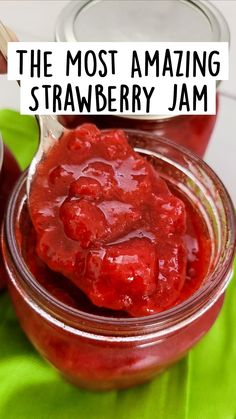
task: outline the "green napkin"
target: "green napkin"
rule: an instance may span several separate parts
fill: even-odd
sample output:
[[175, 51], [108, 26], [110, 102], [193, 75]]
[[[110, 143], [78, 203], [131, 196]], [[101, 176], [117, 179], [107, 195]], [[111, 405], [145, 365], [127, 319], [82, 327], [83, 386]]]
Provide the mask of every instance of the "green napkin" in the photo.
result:
[[5, 143], [15, 156], [21, 168], [24, 169], [27, 167], [31, 160], [34, 155], [37, 148], [38, 140], [38, 127], [35, 118], [25, 115], [20, 115], [18, 112], [10, 110], [0, 110], [0, 133]]
[[[40, 358], [24, 335], [19, 326], [6, 293], [0, 294], [0, 419], [184, 419], [236, 419], [236, 284], [233, 280], [227, 292], [223, 309], [217, 321], [209, 333], [203, 339], [184, 359], [151, 382], [128, 390], [104, 392], [91, 392], [73, 387], [62, 379], [56, 371]], [[6, 142], [15, 154], [22, 168], [28, 164], [37, 146], [37, 126], [33, 118], [21, 116], [13, 111], [0, 111], [0, 129]]]

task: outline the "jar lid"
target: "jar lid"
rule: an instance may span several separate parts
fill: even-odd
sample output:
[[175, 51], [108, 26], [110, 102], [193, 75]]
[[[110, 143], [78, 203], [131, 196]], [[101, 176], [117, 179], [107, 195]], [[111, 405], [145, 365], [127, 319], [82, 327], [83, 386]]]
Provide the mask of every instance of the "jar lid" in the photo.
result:
[[[107, 41], [114, 42], [137, 42], [141, 41], [168, 42], [208, 42], [229, 41], [229, 31], [228, 26], [224, 18], [218, 10], [208, 1], [192, 0], [83, 0], [81, 1], [71, 1], [62, 11], [57, 21], [55, 37], [56, 41], [79, 42], [103, 42]], [[159, 116], [145, 116], [137, 118], [156, 118]]]
[[176, 41], [181, 42], [188, 41], [195, 42], [228, 41], [229, 37], [229, 32], [227, 24], [220, 12], [208, 1], [190, 0], [110, 0], [93, 0], [89, 1], [72, 1], [62, 11], [57, 22], [56, 29], [56, 41], [98, 41], [102, 42], [106, 41], [129, 42], [141, 41], [170, 42]]

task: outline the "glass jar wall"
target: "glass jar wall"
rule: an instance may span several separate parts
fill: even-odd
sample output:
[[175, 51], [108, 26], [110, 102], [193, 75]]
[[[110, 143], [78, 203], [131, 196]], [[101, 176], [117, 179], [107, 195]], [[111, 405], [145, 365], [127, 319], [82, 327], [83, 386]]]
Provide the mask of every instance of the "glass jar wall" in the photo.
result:
[[26, 173], [19, 181], [10, 200], [6, 215], [2, 242], [5, 262], [9, 273], [8, 285], [13, 304], [23, 330], [41, 355], [60, 371], [63, 376], [74, 384], [89, 388], [100, 389], [121, 388], [137, 384], [150, 379], [171, 364], [185, 355], [188, 350], [202, 338], [212, 325], [217, 317], [223, 303], [225, 289], [231, 276], [235, 241], [234, 211], [229, 197], [224, 187], [212, 170], [201, 160], [183, 148], [174, 145], [170, 142], [146, 133], [134, 131], [127, 131], [130, 143], [136, 150], [149, 159], [164, 179], [182, 194], [187, 196], [200, 212], [204, 220], [212, 244], [207, 273], [199, 290], [186, 300], [164, 312], [146, 317], [124, 318], [102, 316], [73, 308], [68, 300], [63, 302], [52, 292], [44, 287], [38, 277], [30, 272], [24, 260], [23, 243], [21, 237], [25, 236], [25, 223], [29, 219], [26, 202]]

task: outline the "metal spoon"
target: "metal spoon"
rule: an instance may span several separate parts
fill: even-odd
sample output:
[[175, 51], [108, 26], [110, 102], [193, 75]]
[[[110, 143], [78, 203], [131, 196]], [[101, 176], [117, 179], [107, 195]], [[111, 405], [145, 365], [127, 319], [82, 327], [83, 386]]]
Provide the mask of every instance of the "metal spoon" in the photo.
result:
[[[37, 151], [29, 167], [27, 177], [26, 186], [27, 196], [29, 200], [29, 196], [33, 178], [37, 170], [37, 167], [40, 163], [44, 157], [45, 153], [56, 143], [66, 130], [57, 120], [54, 116], [48, 115], [39, 115], [35, 116], [39, 126], [39, 146]], [[7, 62], [7, 46], [8, 42], [13, 42], [17, 41], [7, 28], [0, 22], [0, 51]], [[17, 81], [19, 85], [20, 87], [20, 81]]]

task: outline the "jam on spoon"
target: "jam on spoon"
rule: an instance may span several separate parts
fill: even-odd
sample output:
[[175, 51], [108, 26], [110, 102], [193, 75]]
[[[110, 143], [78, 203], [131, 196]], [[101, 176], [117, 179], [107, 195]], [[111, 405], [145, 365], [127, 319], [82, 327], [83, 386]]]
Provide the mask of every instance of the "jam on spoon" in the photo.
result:
[[29, 198], [30, 215], [37, 235], [37, 252], [39, 257], [50, 269], [63, 275], [65, 281], [71, 281], [97, 306], [115, 310], [123, 310], [134, 316], [141, 316], [159, 312], [173, 305], [179, 297], [186, 280], [187, 250], [185, 237], [186, 229], [186, 212], [184, 203], [170, 191], [165, 181], [161, 179], [150, 163], [129, 146], [125, 133], [121, 130], [99, 131], [94, 125], [86, 124], [75, 130], [65, 133], [61, 138], [47, 153], [44, 159], [38, 166], [32, 182]]

